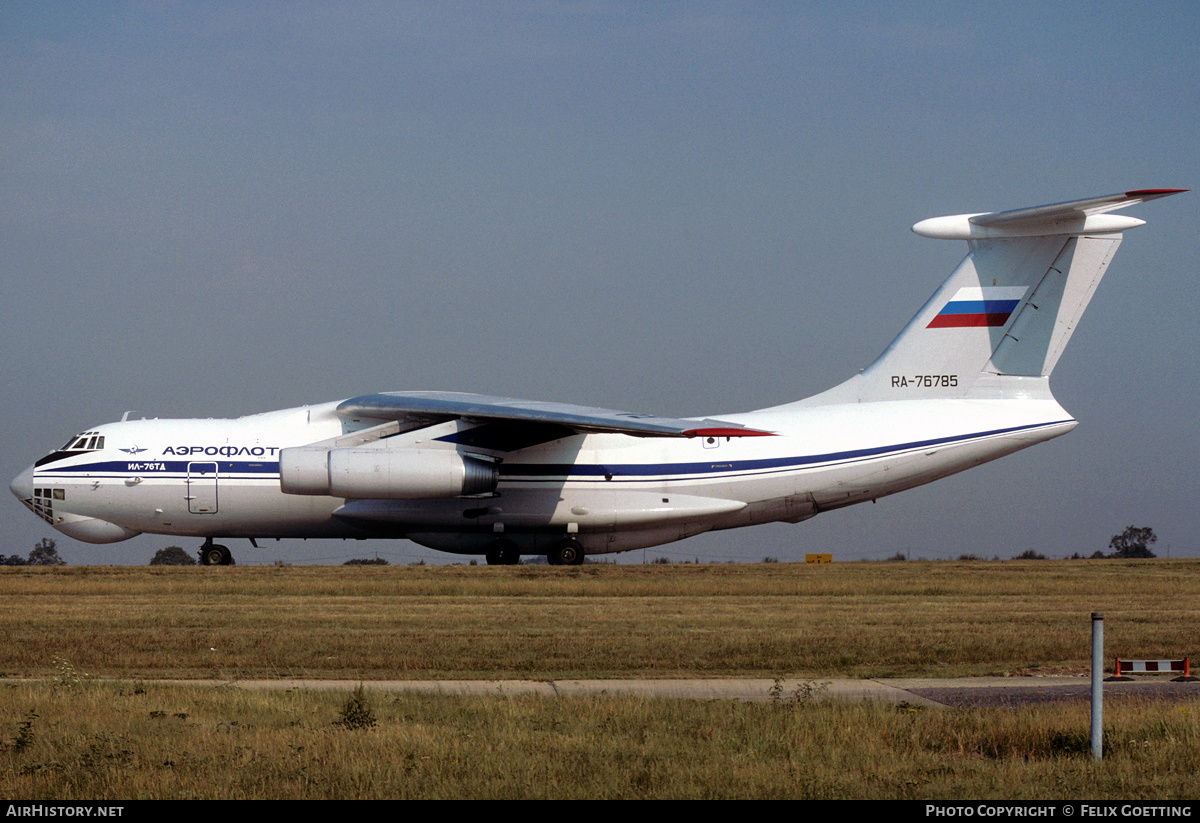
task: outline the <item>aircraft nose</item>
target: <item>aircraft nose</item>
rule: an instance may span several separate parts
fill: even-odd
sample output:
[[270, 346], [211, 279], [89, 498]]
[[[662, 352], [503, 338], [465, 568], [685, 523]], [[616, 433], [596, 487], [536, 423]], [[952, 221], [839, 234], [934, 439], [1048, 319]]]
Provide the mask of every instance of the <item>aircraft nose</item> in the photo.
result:
[[18, 499], [24, 501], [33, 498], [33, 488], [32, 484], [33, 480], [34, 470], [34, 466], [29, 466], [14, 479], [10, 484], [10, 490]]

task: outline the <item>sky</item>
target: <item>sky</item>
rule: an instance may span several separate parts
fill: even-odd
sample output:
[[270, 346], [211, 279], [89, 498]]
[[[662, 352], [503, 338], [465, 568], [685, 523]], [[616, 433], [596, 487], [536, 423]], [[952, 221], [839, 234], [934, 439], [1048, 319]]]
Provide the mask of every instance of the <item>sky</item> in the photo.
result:
[[[927, 216], [1017, 208], [1140, 188], [1196, 188], [1200, 132], [1200, 10], [1191, 2], [922, 3], [332, 2], [7, 2], [0, 6], [0, 280], [3, 284], [0, 473], [10, 478], [73, 434], [132, 410], [149, 417], [231, 417], [374, 392], [441, 388], [686, 417], [738, 412], [789, 402], [834, 386], [874, 360], [966, 253], [965, 243], [918, 238], [909, 227]], [[1081, 423], [1070, 435], [916, 490], [793, 524], [722, 532], [621, 556], [622, 562], [803, 560], [806, 552], [832, 552], [837, 560], [926, 557], [1092, 554], [1130, 524], [1154, 528], [1159, 556], [1200, 557], [1194, 473], [1198, 453], [1196, 323], [1200, 191], [1128, 209], [1149, 224], [1128, 234], [1050, 382], [1057, 398]], [[97, 547], [58, 534], [6, 494], [0, 519], [0, 554], [23, 554], [47, 536], [71, 564], [146, 563], [157, 549], [191, 539], [153, 536]], [[333, 563], [376, 554], [392, 563], [461, 561], [402, 541], [229, 542], [239, 562]]]

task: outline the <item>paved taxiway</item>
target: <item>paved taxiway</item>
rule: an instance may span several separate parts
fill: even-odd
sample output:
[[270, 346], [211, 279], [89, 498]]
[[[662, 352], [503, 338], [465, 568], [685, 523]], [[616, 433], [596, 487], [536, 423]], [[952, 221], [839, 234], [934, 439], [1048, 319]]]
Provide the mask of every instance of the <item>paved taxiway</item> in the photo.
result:
[[[1040, 677], [898, 678], [867, 680], [843, 679], [780, 679], [728, 678], [724, 679], [512, 680], [364, 681], [363, 686], [372, 691], [400, 691], [470, 695], [524, 695], [565, 696], [605, 694], [640, 695], [650, 697], [761, 702], [776, 700], [874, 700], [900, 705], [931, 707], [958, 706], [1010, 706], [1062, 701], [1090, 699], [1090, 678], [1075, 676]], [[1107, 682], [1104, 686], [1105, 697], [1123, 698], [1190, 699], [1200, 697], [1200, 684], [1142, 680], [1129, 683]], [[359, 681], [285, 679], [281, 680], [197, 681], [173, 681], [196, 685], [203, 683], [243, 688], [348, 690], [358, 687]]]

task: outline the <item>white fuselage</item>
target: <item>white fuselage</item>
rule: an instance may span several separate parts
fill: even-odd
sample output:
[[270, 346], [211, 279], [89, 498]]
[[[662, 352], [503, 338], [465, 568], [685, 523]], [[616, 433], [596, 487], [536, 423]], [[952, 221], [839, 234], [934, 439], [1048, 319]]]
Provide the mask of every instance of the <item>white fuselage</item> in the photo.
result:
[[[231, 419], [126, 421], [95, 427], [104, 448], [52, 453], [18, 477], [12, 488], [59, 531], [88, 542], [112, 542], [143, 533], [215, 537], [405, 537], [448, 552], [482, 554], [498, 534], [517, 542], [523, 554], [540, 553], [552, 541], [571, 534], [590, 554], [620, 551], [669, 542], [707, 531], [775, 521], [799, 522], [825, 510], [881, 497], [943, 477], [1065, 433], [1076, 424], [1046, 392], [1039, 398], [982, 400], [910, 399], [887, 402], [809, 406], [799, 403], [721, 419], [774, 432], [772, 437], [651, 438], [614, 434], [577, 434], [507, 454], [472, 447], [465, 450], [500, 460], [497, 492], [488, 496], [401, 500], [284, 494], [279, 483], [280, 450], [344, 435], [347, 430], [334, 402]], [[442, 439], [474, 427], [457, 419], [390, 438], [388, 449], [465, 449]]]

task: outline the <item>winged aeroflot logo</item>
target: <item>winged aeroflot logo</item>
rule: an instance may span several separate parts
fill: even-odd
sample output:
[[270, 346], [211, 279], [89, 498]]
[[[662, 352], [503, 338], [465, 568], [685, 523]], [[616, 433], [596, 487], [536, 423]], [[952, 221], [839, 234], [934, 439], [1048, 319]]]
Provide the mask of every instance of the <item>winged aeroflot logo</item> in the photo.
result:
[[127, 453], [131, 455], [136, 455], [147, 450], [144, 448], [140, 448], [135, 445], [133, 447], [124, 449], [118, 449], [121, 451]]

